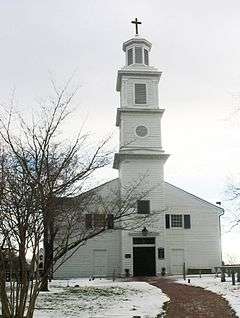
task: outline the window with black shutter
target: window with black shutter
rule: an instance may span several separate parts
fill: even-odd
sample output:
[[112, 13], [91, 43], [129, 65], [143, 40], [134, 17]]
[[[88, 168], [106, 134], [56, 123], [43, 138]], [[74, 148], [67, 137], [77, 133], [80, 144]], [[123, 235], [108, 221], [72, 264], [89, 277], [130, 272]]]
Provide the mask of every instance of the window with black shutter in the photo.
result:
[[91, 229], [92, 227], [92, 214], [86, 214], [85, 217], [85, 225], [86, 229]]
[[164, 248], [158, 248], [158, 259], [164, 259], [165, 257], [165, 253]]
[[142, 214], [149, 214], [150, 212], [150, 201], [148, 200], [138, 200], [137, 203], [137, 213]]
[[132, 48], [128, 50], [128, 65], [134, 64], [133, 63], [133, 49]]
[[109, 214], [107, 218], [107, 225], [108, 229], [113, 229], [114, 227], [114, 221], [113, 214]]
[[146, 84], [138, 83], [136, 84], [135, 85], [135, 104], [146, 104], [146, 100], [147, 96], [146, 95]]
[[171, 217], [171, 228], [181, 228], [183, 227], [182, 216], [181, 214], [172, 214]]
[[144, 49], [144, 63], [145, 65], [149, 65], [149, 59], [148, 54], [148, 50]]
[[184, 228], [186, 229], [190, 229], [191, 227], [191, 222], [190, 215], [184, 215]]
[[142, 47], [135, 47], [135, 63], [143, 63], [142, 51]]

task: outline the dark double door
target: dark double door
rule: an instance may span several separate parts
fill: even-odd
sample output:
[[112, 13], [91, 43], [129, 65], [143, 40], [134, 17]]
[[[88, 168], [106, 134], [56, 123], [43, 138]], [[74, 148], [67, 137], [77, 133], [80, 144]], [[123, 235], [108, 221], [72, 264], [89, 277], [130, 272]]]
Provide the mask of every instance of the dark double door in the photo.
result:
[[133, 275], [136, 276], [155, 276], [156, 274], [156, 268], [155, 251], [155, 247], [133, 247]]

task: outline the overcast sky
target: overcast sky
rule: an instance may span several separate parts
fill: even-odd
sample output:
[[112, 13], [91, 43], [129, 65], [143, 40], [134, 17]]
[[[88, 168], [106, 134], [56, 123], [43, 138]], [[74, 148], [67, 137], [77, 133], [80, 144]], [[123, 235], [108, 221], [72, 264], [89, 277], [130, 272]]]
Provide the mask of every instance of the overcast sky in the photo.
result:
[[[115, 89], [117, 70], [124, 65], [124, 54], [121, 48], [122, 43], [134, 35], [134, 26], [129, 22], [137, 16], [143, 23], [140, 27], [140, 34], [153, 43], [150, 64], [159, 68], [163, 73], [160, 83], [160, 106], [166, 109], [163, 119], [162, 131], [164, 148], [171, 156], [165, 166], [165, 179], [211, 202], [223, 201], [227, 198], [224, 192], [229, 178], [236, 178], [240, 171], [240, 116], [231, 116], [239, 103], [240, 87], [240, 2], [231, 0], [204, 0], [200, 1], [184, 0], [152, 1], [132, 0], [113, 1], [101, 0], [70, 0], [34, 1], [0, 0], [0, 39], [1, 43], [0, 76], [0, 101], [6, 101], [12, 88], [16, 87], [16, 97], [24, 112], [31, 111], [33, 101], [47, 95], [49, 91], [49, 72], [61, 84], [75, 72], [75, 79], [80, 85], [75, 122], [75, 127], [79, 126], [87, 118], [86, 128], [99, 136], [113, 132], [117, 152], [118, 131], [115, 127], [116, 108], [119, 107], [119, 96]], [[223, 233], [224, 254], [234, 254], [240, 244], [239, 235], [233, 232], [227, 234], [224, 226]], [[102, 181], [116, 177], [116, 172], [109, 169], [100, 177]]]

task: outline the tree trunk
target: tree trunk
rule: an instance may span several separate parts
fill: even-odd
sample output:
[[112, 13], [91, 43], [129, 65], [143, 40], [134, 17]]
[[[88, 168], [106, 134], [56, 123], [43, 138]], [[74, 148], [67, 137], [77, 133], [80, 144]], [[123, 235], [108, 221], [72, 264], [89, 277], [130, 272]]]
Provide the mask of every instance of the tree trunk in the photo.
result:
[[46, 208], [43, 214], [44, 234], [43, 242], [44, 254], [44, 266], [42, 282], [40, 291], [49, 291], [48, 286], [48, 281], [51, 277], [53, 262], [53, 244], [54, 240], [53, 225], [53, 211], [51, 206], [51, 200], [49, 200], [50, 202], [49, 206]]

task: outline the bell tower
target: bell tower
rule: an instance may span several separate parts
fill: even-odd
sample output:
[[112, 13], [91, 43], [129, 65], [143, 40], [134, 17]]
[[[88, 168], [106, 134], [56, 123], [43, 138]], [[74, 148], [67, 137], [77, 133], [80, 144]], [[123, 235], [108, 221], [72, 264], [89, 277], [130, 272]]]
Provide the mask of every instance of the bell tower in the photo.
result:
[[[136, 36], [123, 43], [123, 50], [125, 53], [125, 66], [118, 71], [116, 89], [120, 94], [120, 108], [117, 109], [116, 125], [120, 128], [120, 145], [119, 152], [115, 154], [114, 163], [114, 168], [119, 169], [122, 162], [129, 156], [132, 158], [152, 158], [164, 161], [169, 157], [162, 148], [161, 137], [161, 120], [164, 109], [159, 108], [159, 102], [158, 85], [162, 73], [155, 68], [149, 65], [151, 45], [149, 41], [138, 36], [138, 29], [136, 29]], [[137, 21], [131, 21], [134, 23]]]
[[[159, 108], [159, 101], [158, 86], [161, 75], [161, 71], [150, 65], [150, 59], [151, 43], [138, 35], [138, 22], [136, 25], [136, 36], [123, 43], [123, 49], [125, 53], [125, 66], [118, 71], [116, 89], [120, 94], [120, 106], [117, 110], [116, 124], [120, 131], [120, 141], [119, 152], [115, 154], [113, 167], [119, 170], [119, 176], [121, 187], [121, 194], [136, 181], [144, 176], [141, 186], [141, 191], [151, 189], [147, 196], [137, 206], [136, 212], [141, 214], [162, 211], [164, 207], [164, 164], [169, 155], [164, 152], [161, 141], [161, 119], [165, 109]], [[134, 274], [133, 261], [131, 258], [125, 259], [123, 255], [130, 254], [133, 249], [133, 235], [142, 236], [144, 232], [140, 228], [137, 232], [131, 233], [127, 231], [123, 231], [122, 236], [122, 274], [128, 269], [130, 274]], [[158, 228], [154, 228], [154, 224], [144, 224], [144, 228], [149, 232], [155, 233], [156, 239], [156, 244], [160, 237], [157, 233], [162, 229]], [[137, 19], [131, 22], [136, 23]], [[136, 214], [136, 221], [138, 217]]]

